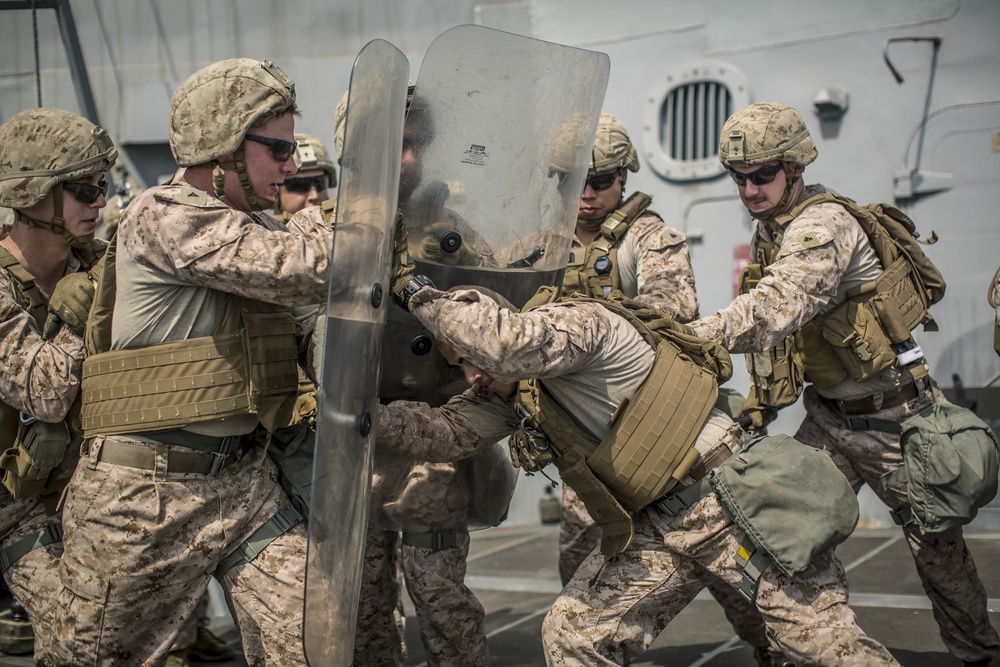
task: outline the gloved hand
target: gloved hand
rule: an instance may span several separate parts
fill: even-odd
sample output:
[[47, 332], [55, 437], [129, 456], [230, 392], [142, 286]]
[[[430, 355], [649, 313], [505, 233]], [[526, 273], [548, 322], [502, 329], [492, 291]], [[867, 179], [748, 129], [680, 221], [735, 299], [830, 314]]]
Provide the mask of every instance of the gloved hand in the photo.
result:
[[43, 337], [50, 340], [57, 332], [61, 323], [65, 323], [73, 332], [82, 337], [92, 303], [94, 298], [95, 288], [91, 278], [87, 272], [76, 272], [62, 278], [57, 284], [49, 300], [48, 309], [49, 313], [43, 329]]
[[415, 266], [409, 256], [407, 231], [404, 223], [401, 218], [397, 218], [393, 242], [393, 254], [391, 288], [391, 292], [394, 300], [397, 304], [405, 308], [404, 287], [414, 276]]

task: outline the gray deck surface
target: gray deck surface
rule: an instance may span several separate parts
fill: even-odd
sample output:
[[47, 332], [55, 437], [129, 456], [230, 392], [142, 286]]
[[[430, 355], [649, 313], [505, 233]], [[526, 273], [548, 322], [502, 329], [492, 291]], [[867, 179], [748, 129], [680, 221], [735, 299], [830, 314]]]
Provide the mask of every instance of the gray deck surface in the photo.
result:
[[[501, 528], [474, 533], [467, 581], [487, 610], [487, 628], [494, 667], [535, 666], [544, 664], [539, 638], [542, 618], [560, 589], [556, 566], [557, 525]], [[837, 551], [849, 574], [851, 590], [850, 601], [863, 628], [892, 652], [904, 667], [942, 667], [959, 665], [942, 643], [901, 532], [895, 529], [860, 529]], [[679, 667], [754, 667], [751, 651], [735, 637], [718, 604], [704, 592], [681, 613], [635, 666], [669, 665]], [[989, 595], [993, 626], [1000, 629], [1000, 534], [974, 533], [966, 536]], [[407, 598], [407, 641], [409, 654], [405, 664], [410, 667], [426, 665], [411, 604]], [[236, 648], [239, 638], [229, 619], [217, 618], [213, 627]], [[0, 657], [0, 667], [31, 665], [30, 657]], [[240, 658], [222, 665], [237, 667], [247, 664]]]

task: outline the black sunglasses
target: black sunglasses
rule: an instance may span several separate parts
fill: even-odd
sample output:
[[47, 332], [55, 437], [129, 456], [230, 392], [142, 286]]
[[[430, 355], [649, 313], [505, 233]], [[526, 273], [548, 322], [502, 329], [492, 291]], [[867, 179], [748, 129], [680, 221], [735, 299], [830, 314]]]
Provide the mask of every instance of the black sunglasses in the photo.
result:
[[781, 163], [767, 167], [764, 167], [748, 174], [737, 172], [731, 169], [729, 171], [731, 177], [736, 184], [740, 187], [745, 186], [748, 180], [758, 187], [772, 182], [783, 168]]
[[106, 180], [102, 179], [95, 185], [87, 183], [63, 183], [63, 189], [71, 193], [74, 198], [81, 203], [86, 204], [93, 204], [100, 196], [108, 194], [108, 184]]
[[321, 193], [328, 190], [330, 179], [328, 174], [316, 175], [318, 176], [286, 178], [283, 185], [287, 192], [302, 194], [308, 194], [311, 189], [315, 188], [317, 192]]
[[275, 138], [264, 137], [258, 135], [246, 134], [245, 139], [265, 145], [270, 149], [273, 157], [276, 161], [283, 162], [289, 159], [294, 153], [297, 146], [297, 142], [291, 142]]
[[617, 171], [609, 173], [595, 176], [587, 179], [585, 183], [584, 190], [588, 186], [592, 188], [595, 192], [604, 191], [611, 187], [620, 176], [620, 171]]

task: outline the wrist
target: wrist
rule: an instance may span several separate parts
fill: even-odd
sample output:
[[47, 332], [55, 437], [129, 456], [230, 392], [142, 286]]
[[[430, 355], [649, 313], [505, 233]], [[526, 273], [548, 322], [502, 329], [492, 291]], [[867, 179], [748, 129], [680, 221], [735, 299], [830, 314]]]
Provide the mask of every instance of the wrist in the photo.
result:
[[403, 286], [402, 289], [400, 304], [403, 309], [409, 311], [409, 305], [411, 297], [421, 289], [426, 286], [435, 287], [433, 281], [428, 277], [421, 274], [412, 276]]

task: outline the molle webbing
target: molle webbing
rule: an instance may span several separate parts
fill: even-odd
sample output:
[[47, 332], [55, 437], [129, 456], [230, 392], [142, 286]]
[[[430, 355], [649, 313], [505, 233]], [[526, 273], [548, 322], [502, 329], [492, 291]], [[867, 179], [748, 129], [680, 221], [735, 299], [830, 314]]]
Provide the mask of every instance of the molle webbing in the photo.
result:
[[17, 260], [7, 249], [0, 245], [0, 265], [13, 281], [16, 292], [15, 296], [18, 302], [33, 318], [39, 330], [43, 327], [47, 317], [47, 300], [35, 283], [34, 277], [26, 270], [21, 265]]
[[[602, 223], [599, 236], [585, 248], [572, 248], [570, 262], [565, 274], [562, 291], [564, 295], [581, 293], [598, 298], [606, 298], [612, 291], [621, 289], [621, 282], [617, 259], [618, 242], [636, 220], [646, 212], [652, 200], [650, 196], [637, 191], [630, 197]], [[603, 257], [608, 257], [610, 270], [599, 274], [596, 268], [596, 262]]]
[[244, 328], [235, 332], [132, 349], [117, 350], [94, 355], [85, 360], [81, 394], [83, 402], [83, 428], [87, 437], [169, 429], [230, 416], [255, 413], [269, 431], [289, 423], [298, 378], [294, 321], [286, 312], [249, 312], [248, 307], [252, 302], [244, 301], [242, 316]]

